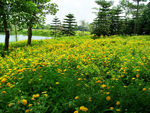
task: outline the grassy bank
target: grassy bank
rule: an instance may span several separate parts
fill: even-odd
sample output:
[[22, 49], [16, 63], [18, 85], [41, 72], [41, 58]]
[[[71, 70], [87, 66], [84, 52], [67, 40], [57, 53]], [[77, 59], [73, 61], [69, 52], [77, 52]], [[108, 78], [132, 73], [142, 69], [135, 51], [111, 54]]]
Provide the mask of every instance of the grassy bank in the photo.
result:
[[[43, 36], [52, 37], [50, 36], [54, 37], [53, 31], [52, 30], [42, 29], [33, 29], [32, 31], [34, 36]], [[86, 32], [76, 31], [76, 36], [80, 36], [87, 35], [85, 36], [90, 35], [90, 32], [84, 31]], [[24, 30], [18, 31], [18, 35], [19, 34], [27, 35], [28, 32], [27, 29], [22, 29]], [[57, 36], [62, 37], [60, 32], [59, 34], [58, 32]], [[16, 33], [13, 31], [10, 33], [14, 35]]]
[[28, 47], [24, 41], [11, 44], [9, 54], [4, 57], [0, 57], [0, 112], [15, 113], [13, 112], [20, 113], [26, 112], [37, 113], [101, 113], [149, 113], [150, 111], [149, 107], [150, 93], [150, 36], [144, 36], [122, 37], [115, 36], [113, 37], [98, 39], [94, 40], [90, 38], [70, 37], [65, 37], [58, 39], [54, 39], [38, 41], [33, 41], [32, 46]]

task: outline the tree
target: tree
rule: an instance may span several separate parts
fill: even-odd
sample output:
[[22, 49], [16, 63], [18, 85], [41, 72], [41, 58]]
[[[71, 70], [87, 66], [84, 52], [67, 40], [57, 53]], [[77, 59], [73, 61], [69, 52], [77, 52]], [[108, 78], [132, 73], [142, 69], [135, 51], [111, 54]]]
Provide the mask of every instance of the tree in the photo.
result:
[[139, 34], [142, 35], [146, 34], [149, 35], [150, 33], [150, 2], [149, 2], [143, 12], [143, 13], [139, 19], [139, 29], [140, 27], [139, 32], [140, 30]]
[[99, 5], [99, 8], [96, 10], [98, 10], [97, 17], [94, 21], [94, 28], [92, 34], [94, 34], [98, 36], [102, 35], [106, 36], [104, 35], [109, 35], [110, 33], [110, 23], [111, 25], [110, 20], [110, 7], [112, 6], [112, 2], [111, 1], [101, 0], [96, 0], [97, 5]]
[[11, 9], [11, 5], [10, 7], [11, 2], [8, 0], [2, 0], [4, 1], [0, 1], [0, 20], [4, 21], [3, 22], [4, 29], [5, 35], [5, 45], [4, 50], [8, 50], [9, 44], [9, 40], [10, 35], [9, 32], [10, 34], [9, 30], [9, 26], [8, 28], [9, 24], [8, 26], [8, 21], [10, 17], [11, 12], [12, 10]]
[[74, 15], [73, 14], [69, 14], [67, 15], [66, 16], [66, 17], [63, 22], [64, 22], [63, 27], [63, 34], [66, 34], [68, 36], [75, 35], [76, 24]]
[[34, 24], [35, 25], [41, 23], [41, 24], [44, 23], [45, 19], [45, 16], [48, 14], [52, 14], [52, 15], [56, 14], [57, 10], [58, 12], [57, 5], [54, 3], [49, 2], [52, 0], [29, 0], [31, 1], [26, 1], [26, 8], [29, 10], [24, 11], [28, 14], [26, 14], [26, 18], [28, 29], [28, 40], [27, 45], [31, 45], [32, 33], [32, 29]]
[[135, 19], [136, 17], [135, 21], [134, 32], [136, 35], [138, 30], [138, 26], [139, 14], [139, 10], [143, 8], [144, 5], [139, 3], [142, 2], [147, 2], [147, 0], [134, 0], [132, 1], [136, 2], [136, 7], [135, 5], [136, 13]]
[[114, 8], [110, 10], [110, 18], [111, 22], [110, 29], [110, 34], [113, 35], [117, 34], [121, 34], [121, 26], [122, 28], [121, 20], [121, 16], [120, 15], [122, 12], [121, 8], [118, 6], [119, 7], [114, 7]]
[[59, 31], [61, 26], [61, 22], [60, 22], [59, 18], [55, 17], [52, 22], [51, 27], [51, 28], [54, 32], [55, 38], [58, 31]]
[[82, 34], [84, 35], [85, 28], [86, 26], [86, 22], [83, 20], [80, 21], [82, 29]]

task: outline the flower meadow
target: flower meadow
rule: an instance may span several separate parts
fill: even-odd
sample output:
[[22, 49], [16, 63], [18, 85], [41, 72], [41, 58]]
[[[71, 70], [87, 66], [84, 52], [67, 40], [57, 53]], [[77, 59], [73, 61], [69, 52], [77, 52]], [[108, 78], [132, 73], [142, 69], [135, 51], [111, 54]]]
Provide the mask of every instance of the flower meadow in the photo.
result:
[[79, 37], [63, 37], [59, 39], [55, 39], [36, 41], [36, 40], [32, 42], [32, 46], [26, 46], [26, 41], [16, 42], [11, 44], [9, 52], [5, 53], [5, 56], [0, 56], [0, 113], [120, 113], [150, 113], [150, 36], [139, 36], [123, 37], [115, 36], [97, 39], [94, 40], [89, 37]]

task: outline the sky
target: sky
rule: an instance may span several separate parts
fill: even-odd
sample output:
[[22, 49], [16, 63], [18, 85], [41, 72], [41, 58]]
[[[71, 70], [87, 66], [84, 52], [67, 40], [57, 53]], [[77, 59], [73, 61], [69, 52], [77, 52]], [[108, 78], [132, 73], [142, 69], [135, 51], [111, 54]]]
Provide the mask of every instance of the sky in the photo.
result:
[[[93, 21], [96, 16], [96, 15], [92, 13], [92, 12], [96, 11], [95, 10], [91, 8], [97, 7], [96, 2], [95, 4], [95, 0], [51, 0], [52, 3], [56, 3], [58, 6], [59, 11], [58, 11], [56, 15], [62, 22], [63, 20], [67, 14], [71, 13], [72, 15], [73, 13], [76, 19], [76, 21], [78, 24], [79, 25], [81, 20], [85, 20], [85, 21], [90, 23], [93, 22]], [[53, 19], [56, 16], [48, 15], [46, 17], [46, 24], [51, 24]], [[119, 2], [119, 0], [114, 0], [114, 5], [118, 4]]]

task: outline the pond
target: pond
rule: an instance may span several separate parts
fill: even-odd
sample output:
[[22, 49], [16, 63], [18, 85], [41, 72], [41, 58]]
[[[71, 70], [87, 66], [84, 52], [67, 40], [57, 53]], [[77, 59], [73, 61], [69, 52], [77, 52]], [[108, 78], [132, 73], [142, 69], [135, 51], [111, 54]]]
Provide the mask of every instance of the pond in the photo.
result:
[[[32, 36], [32, 40], [40, 40], [47, 39], [51, 39], [52, 37], [38, 36]], [[23, 40], [27, 40], [28, 38], [28, 36], [24, 35], [17, 35], [18, 39], [17, 39], [19, 41]], [[5, 35], [4, 34], [0, 34], [0, 43], [4, 43], [5, 41]], [[15, 42], [16, 40], [16, 38], [15, 35], [10, 35], [10, 42]]]

